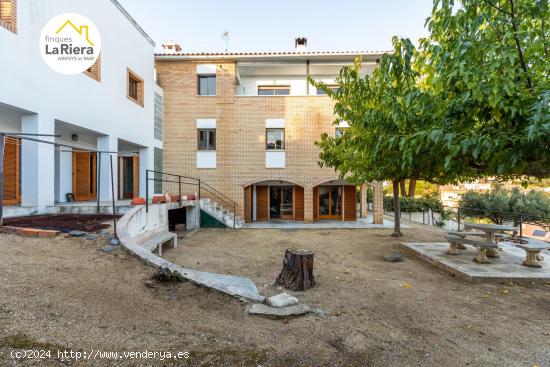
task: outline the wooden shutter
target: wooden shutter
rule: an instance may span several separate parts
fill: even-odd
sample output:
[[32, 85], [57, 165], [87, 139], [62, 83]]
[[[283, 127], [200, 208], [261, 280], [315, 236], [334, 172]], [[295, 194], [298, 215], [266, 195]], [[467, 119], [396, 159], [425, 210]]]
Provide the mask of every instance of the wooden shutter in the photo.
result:
[[139, 197], [139, 157], [133, 157], [133, 181], [132, 179], [133, 187], [133, 198], [138, 197]]
[[252, 222], [252, 186], [249, 186], [244, 189], [244, 218], [246, 223], [248, 223]]
[[90, 157], [88, 152], [73, 152], [73, 190], [75, 201], [86, 201], [90, 199]]
[[4, 158], [3, 167], [4, 171], [3, 182], [3, 205], [15, 205], [20, 203], [20, 158], [19, 139], [11, 138], [7, 138], [4, 149]]
[[313, 188], [313, 220], [315, 221], [319, 220], [319, 188], [318, 186]]
[[97, 153], [90, 153], [90, 169], [91, 173], [90, 182], [90, 190], [89, 188], [90, 194], [90, 199], [96, 199], [97, 197]]
[[257, 221], [269, 221], [269, 203], [268, 186], [256, 186], [256, 217]]
[[344, 221], [356, 221], [356, 214], [357, 210], [356, 205], [356, 187], [353, 185], [344, 186], [344, 201], [343, 205], [344, 209]]
[[304, 189], [301, 187], [295, 184], [294, 189], [294, 204], [295, 220], [298, 221], [304, 221]]

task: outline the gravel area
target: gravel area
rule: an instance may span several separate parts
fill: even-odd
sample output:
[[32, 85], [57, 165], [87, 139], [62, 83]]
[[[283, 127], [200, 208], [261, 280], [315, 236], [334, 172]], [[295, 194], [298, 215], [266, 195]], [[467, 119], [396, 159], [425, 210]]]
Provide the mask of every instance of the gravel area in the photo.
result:
[[[284, 250], [289, 247], [307, 248], [315, 252], [314, 272], [318, 286], [308, 291], [291, 293], [310, 306], [325, 311], [326, 315], [311, 314], [290, 319], [274, 320], [246, 314], [247, 303], [188, 283], [161, 283], [151, 280], [154, 270], [120, 249], [108, 254], [98, 250], [108, 242], [104, 237], [91, 241], [79, 238], [28, 238], [0, 233], [0, 366], [7, 366], [82, 366], [453, 366], [550, 366], [550, 283], [507, 284], [503, 283], [469, 284], [416, 259], [390, 264], [382, 259], [400, 242], [444, 241], [439, 229], [416, 226], [406, 230], [402, 240], [389, 237], [390, 230], [243, 230], [205, 229], [182, 236], [179, 247], [166, 252], [166, 258], [178, 264], [202, 270], [250, 277], [265, 295], [281, 293], [272, 284], [281, 268]], [[137, 351], [190, 352], [190, 358], [182, 360], [132, 359], [75, 361], [70, 359], [13, 360], [10, 355], [14, 349], [50, 349], [54, 358], [57, 350], [90, 351]]]

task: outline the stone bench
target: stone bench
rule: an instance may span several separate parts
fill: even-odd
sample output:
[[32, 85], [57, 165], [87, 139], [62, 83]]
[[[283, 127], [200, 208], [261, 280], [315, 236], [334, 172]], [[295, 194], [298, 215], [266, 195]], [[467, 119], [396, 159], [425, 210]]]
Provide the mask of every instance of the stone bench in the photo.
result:
[[[479, 236], [484, 237], [487, 235], [483, 232], [476, 232], [458, 231], [451, 231], [447, 233], [449, 234], [448, 235], [454, 236], [458, 236], [462, 238], [464, 238], [467, 236]], [[465, 245], [463, 244], [458, 244], [458, 249], [466, 249]]]
[[153, 252], [158, 247], [158, 255], [162, 257], [162, 248], [163, 244], [167, 242], [171, 242], [173, 248], [177, 248], [177, 234], [167, 231], [161, 231], [163, 232], [158, 232], [148, 237], [142, 241], [139, 245], [148, 251]]
[[459, 255], [460, 245], [471, 245], [477, 248], [477, 253], [473, 261], [483, 264], [487, 264], [491, 262], [487, 257], [487, 249], [498, 249], [498, 245], [487, 241], [483, 241], [475, 239], [468, 239], [463, 237], [451, 235], [446, 235], [445, 237], [450, 244], [450, 247], [447, 253], [453, 255]]
[[543, 241], [532, 239], [523, 239], [521, 240], [528, 243], [512, 243], [517, 247], [523, 249], [526, 253], [526, 258], [523, 262], [524, 266], [539, 268], [543, 267], [542, 266], [541, 261], [544, 259], [540, 253], [543, 250], [550, 250], [550, 244]]

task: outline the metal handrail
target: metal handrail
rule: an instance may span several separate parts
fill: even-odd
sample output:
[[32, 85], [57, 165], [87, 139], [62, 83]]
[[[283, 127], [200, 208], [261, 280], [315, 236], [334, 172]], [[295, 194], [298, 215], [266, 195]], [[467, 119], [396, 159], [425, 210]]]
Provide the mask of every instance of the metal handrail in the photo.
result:
[[[194, 177], [173, 174], [160, 171], [150, 170], [146, 170], [146, 212], [148, 212], [149, 200], [149, 181], [174, 183], [178, 183], [178, 188], [179, 194], [178, 199], [179, 205], [181, 208], [182, 197], [181, 186], [182, 184], [198, 186], [198, 195], [197, 199], [200, 204], [201, 196], [201, 192], [204, 191], [208, 192], [214, 196], [216, 200], [224, 204], [228, 204], [233, 210], [233, 228], [236, 228], [236, 213], [237, 203], [208, 184]], [[150, 178], [149, 175], [151, 173], [173, 177], [177, 177], [177, 181], [154, 177]], [[192, 182], [182, 181], [182, 179], [187, 180], [192, 180]]]
[[235, 203], [234, 201], [229, 198], [225, 195], [218, 191], [208, 184], [203, 182], [204, 183], [201, 183], [202, 186], [207, 188], [207, 190], [212, 191], [218, 195], [219, 195], [231, 203]]
[[211, 194], [219, 201], [223, 204], [229, 204], [233, 209], [233, 228], [237, 227], [236, 226], [236, 213], [237, 203], [215, 189], [213, 188], [209, 185], [205, 183], [201, 183], [201, 189], [210, 193]]

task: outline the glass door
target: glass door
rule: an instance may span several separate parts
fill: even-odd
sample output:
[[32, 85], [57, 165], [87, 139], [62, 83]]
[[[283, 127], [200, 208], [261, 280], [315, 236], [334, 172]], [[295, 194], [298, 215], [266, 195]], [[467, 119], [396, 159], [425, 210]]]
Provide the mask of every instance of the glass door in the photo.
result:
[[280, 207], [281, 199], [281, 194], [280, 187], [274, 186], [270, 186], [269, 189], [269, 218], [270, 220], [275, 219], [281, 219], [281, 205]]
[[319, 219], [342, 219], [342, 186], [320, 186], [319, 191]]
[[269, 192], [270, 192], [269, 198], [271, 203], [269, 205], [270, 209], [270, 220], [273, 219], [291, 220], [294, 219], [293, 206], [293, 186], [270, 186]]
[[294, 220], [293, 205], [293, 186], [283, 187], [281, 189], [281, 219], [290, 220]]

